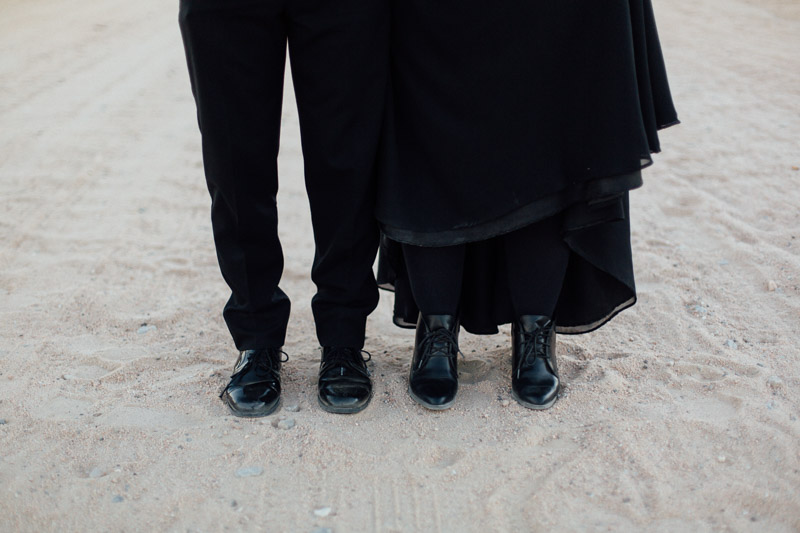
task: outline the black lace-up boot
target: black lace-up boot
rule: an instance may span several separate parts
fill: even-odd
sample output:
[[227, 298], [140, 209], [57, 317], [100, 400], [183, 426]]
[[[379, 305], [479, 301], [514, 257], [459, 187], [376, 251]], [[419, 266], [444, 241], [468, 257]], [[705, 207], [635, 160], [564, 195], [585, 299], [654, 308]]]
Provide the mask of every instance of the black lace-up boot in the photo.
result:
[[275, 411], [279, 405], [281, 389], [280, 376], [281, 363], [289, 358], [278, 348], [265, 348], [267, 349], [241, 351], [229, 383], [220, 395], [222, 399], [230, 409], [234, 415], [242, 417], [259, 417], [268, 415]]
[[454, 402], [458, 387], [457, 356], [459, 352], [458, 343], [459, 323], [456, 317], [451, 315], [421, 315], [417, 325], [415, 347], [409, 381], [409, 394], [416, 401], [428, 409], [439, 410], [449, 408]]
[[556, 338], [554, 321], [547, 316], [527, 315], [519, 318], [512, 326], [513, 353], [512, 358], [512, 395], [523, 406], [533, 409], [546, 409], [552, 406], [558, 395], [560, 385], [556, 360]]
[[368, 353], [366, 360], [362, 355], [362, 351], [354, 348], [326, 347], [322, 349], [322, 358], [319, 371], [318, 390], [318, 401], [322, 409], [329, 412], [347, 414], [359, 412], [366, 408], [372, 396], [372, 385], [369, 371], [365, 363], [371, 359]]

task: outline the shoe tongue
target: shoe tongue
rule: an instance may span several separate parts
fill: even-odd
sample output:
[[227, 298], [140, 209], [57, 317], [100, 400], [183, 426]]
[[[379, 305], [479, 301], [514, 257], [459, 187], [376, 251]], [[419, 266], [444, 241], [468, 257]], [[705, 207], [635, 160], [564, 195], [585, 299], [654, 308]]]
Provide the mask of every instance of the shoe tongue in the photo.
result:
[[540, 329], [545, 326], [549, 323], [551, 319], [549, 317], [541, 315], [524, 315], [519, 318], [519, 323], [521, 327], [524, 332], [530, 332], [535, 330]]
[[259, 350], [255, 350], [251, 351], [251, 359], [266, 359], [277, 360], [278, 358], [275, 351], [271, 349], [261, 349]]
[[455, 319], [454, 315], [423, 315], [423, 320], [428, 330], [431, 331], [443, 328], [450, 330], [454, 329]]
[[355, 359], [355, 353], [361, 354], [360, 352], [350, 348], [340, 348], [336, 347], [334, 348], [330, 348], [323, 350], [323, 354], [322, 357], [323, 361], [349, 361]]

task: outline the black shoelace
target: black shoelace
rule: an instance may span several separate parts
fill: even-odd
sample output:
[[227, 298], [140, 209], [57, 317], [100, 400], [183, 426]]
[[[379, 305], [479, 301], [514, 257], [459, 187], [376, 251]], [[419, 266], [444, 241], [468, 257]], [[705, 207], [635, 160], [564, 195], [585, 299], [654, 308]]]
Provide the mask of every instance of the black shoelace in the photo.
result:
[[440, 357], [455, 358], [461, 353], [458, 347], [458, 341], [456, 333], [444, 327], [426, 333], [420, 343], [419, 350], [421, 354], [418, 366], [422, 367], [433, 357]]
[[276, 350], [280, 357], [275, 357], [272, 350], [263, 350], [257, 352], [242, 369], [232, 375], [228, 384], [224, 387], [220, 393], [220, 397], [232, 386], [236, 386], [238, 377], [253, 369], [259, 377], [268, 377], [274, 379], [278, 379], [279, 375], [278, 363], [283, 363], [289, 360], [288, 354], [281, 350]]
[[[371, 354], [363, 350], [358, 350], [353, 348], [339, 347], [335, 347], [330, 349], [323, 359], [323, 372], [330, 368], [335, 366], [342, 367], [342, 373], [344, 367], [350, 368], [368, 376], [370, 371], [366, 368], [366, 363], [371, 360]], [[361, 365], [356, 359], [361, 358]]]
[[544, 327], [531, 332], [523, 333], [523, 342], [524, 350], [522, 355], [519, 359], [517, 374], [521, 369], [534, 364], [537, 358], [546, 359], [550, 348], [550, 333], [551, 327]]
[[272, 350], [260, 350], [254, 354], [243, 368], [231, 376], [230, 382], [222, 388], [219, 394], [220, 398], [224, 395], [227, 390], [238, 384], [238, 378], [253, 369], [259, 377], [268, 377], [274, 379], [279, 379], [280, 374], [279, 372], [278, 363], [284, 363], [289, 360], [289, 354], [280, 349], [276, 352], [283, 355], [275, 357]]
[[266, 373], [270, 375], [275, 375], [278, 371], [278, 363], [284, 363], [288, 361], [289, 357], [287, 353], [281, 350], [277, 350], [280, 356], [276, 358], [271, 351], [267, 350], [259, 351], [254, 360], [251, 360], [257, 373], [260, 374]]

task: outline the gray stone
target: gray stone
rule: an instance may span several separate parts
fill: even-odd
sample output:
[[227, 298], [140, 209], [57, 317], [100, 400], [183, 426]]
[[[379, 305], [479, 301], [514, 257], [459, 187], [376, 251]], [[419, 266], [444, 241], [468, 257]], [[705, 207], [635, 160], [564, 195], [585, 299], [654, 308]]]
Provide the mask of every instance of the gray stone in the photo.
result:
[[329, 507], [323, 507], [313, 510], [314, 514], [318, 517], [326, 517], [331, 513], [332, 509]]
[[262, 474], [264, 470], [261, 466], [253, 466], [251, 467], [244, 467], [237, 470], [235, 476], [241, 478], [257, 476]]
[[725, 343], [726, 346], [732, 349], [738, 349], [738, 346], [735, 340], [731, 339], [727, 339]]
[[771, 388], [775, 390], [782, 388], [784, 383], [782, 379], [775, 375], [771, 376], [767, 379], [767, 385]]
[[288, 404], [290, 405], [286, 405], [283, 409], [288, 412], [296, 412], [300, 411], [300, 406], [297, 404]]
[[138, 335], [139, 334], [145, 334], [151, 331], [157, 331], [157, 327], [154, 325], [141, 324], [143, 325], [137, 330]]
[[326, 527], [319, 527], [312, 530], [311, 533], [333, 533], [333, 529]]
[[89, 478], [96, 479], [104, 476], [107, 473], [102, 468], [95, 466], [97, 467], [92, 468], [88, 475], [89, 475]]
[[123, 502], [123, 497], [119, 495], [115, 495], [112, 499], [113, 504], [114, 503], [118, 503]]
[[283, 420], [279, 420], [276, 425], [277, 428], [285, 430], [288, 430], [294, 427], [295, 427], [296, 423], [295, 420], [291, 418], [288, 418]]
[[767, 285], [767, 290], [770, 292], [774, 292], [776, 291], [778, 287], [776, 282], [772, 280], [768, 280]]
[[6, 419], [0, 419], [0, 425], [5, 425], [7, 423]]

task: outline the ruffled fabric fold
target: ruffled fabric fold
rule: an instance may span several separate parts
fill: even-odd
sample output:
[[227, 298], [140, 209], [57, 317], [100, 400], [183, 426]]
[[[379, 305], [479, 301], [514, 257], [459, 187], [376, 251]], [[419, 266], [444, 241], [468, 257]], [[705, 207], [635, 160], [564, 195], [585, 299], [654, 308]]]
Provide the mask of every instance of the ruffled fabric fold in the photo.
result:
[[380, 286], [395, 291], [395, 324], [413, 328], [418, 312], [409, 286], [400, 243], [427, 246], [469, 245], [461, 304], [462, 324], [471, 333], [495, 333], [498, 325], [514, 320], [500, 240], [494, 238], [552, 216], [562, 217], [562, 237], [572, 253], [556, 312], [558, 333], [581, 334], [597, 328], [637, 301], [630, 244], [629, 191], [642, 185], [641, 170], [653, 163], [650, 154], [661, 151], [658, 130], [679, 123], [672, 99], [650, 0], [610, 0], [601, 4], [582, 2], [540, 3], [496, 2], [497, 13], [487, 18], [478, 0], [445, 0], [433, 4], [425, 0], [405, 0], [395, 4], [393, 95], [387, 118], [376, 213], [383, 230], [378, 276]]
[[[619, 312], [635, 304], [636, 297], [630, 241], [629, 209], [628, 192], [624, 191], [598, 201], [577, 203], [557, 215], [562, 217], [562, 236], [571, 253], [565, 278], [555, 314], [557, 321], [557, 332], [564, 334], [580, 334], [599, 328]], [[509, 323], [515, 318], [511, 301], [501, 240], [489, 239], [468, 244], [465, 270], [461, 298], [461, 323], [466, 330], [475, 334], [496, 334], [498, 325]], [[381, 244], [377, 277], [380, 288], [394, 292], [394, 324], [406, 328], [415, 327], [419, 312], [411, 291], [403, 255], [402, 245], [384, 235]], [[618, 179], [622, 183], [635, 183], [642, 180], [638, 172]]]

